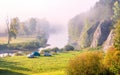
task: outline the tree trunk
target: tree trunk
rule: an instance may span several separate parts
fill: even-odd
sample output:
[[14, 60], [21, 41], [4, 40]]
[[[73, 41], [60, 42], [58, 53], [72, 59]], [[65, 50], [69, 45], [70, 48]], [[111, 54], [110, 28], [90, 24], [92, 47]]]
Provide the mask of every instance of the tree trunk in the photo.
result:
[[8, 36], [8, 43], [7, 43], [9, 46], [10, 42], [10, 34], [9, 25], [9, 21], [7, 16], [6, 24], [7, 24]]

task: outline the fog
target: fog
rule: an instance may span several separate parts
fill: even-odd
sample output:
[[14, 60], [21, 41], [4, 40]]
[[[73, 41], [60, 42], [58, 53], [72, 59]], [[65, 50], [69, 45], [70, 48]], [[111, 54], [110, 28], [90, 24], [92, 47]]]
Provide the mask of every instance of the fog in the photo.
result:
[[46, 18], [50, 23], [52, 31], [51, 30], [50, 36], [48, 42], [49, 43], [52, 45], [61, 47], [65, 45], [66, 44], [67, 44], [68, 37], [67, 26], [69, 20], [76, 15], [86, 11], [90, 9], [98, 0], [0, 0], [0, 31], [4, 31], [6, 26], [5, 21], [6, 23], [6, 18], [8, 15], [9, 19], [10, 19], [14, 17], [20, 17], [18, 18], [22, 21], [24, 21], [32, 17], [41, 18]]
[[50, 31], [49, 35], [50, 33], [48, 43], [49, 45], [50, 43], [51, 47], [57, 47], [61, 48], [65, 46], [63, 45], [66, 45], [68, 40], [68, 30], [67, 32], [68, 28], [67, 30], [67, 25], [63, 26], [64, 25], [61, 25], [57, 24], [59, 25], [54, 25], [50, 26]]

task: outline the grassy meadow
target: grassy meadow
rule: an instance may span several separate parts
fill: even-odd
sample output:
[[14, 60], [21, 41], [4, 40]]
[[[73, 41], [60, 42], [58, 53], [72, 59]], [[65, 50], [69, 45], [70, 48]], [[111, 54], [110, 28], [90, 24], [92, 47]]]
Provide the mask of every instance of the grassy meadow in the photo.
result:
[[18, 56], [12, 57], [0, 58], [0, 75], [63, 75], [67, 74], [65, 72], [66, 67], [68, 63], [69, 59], [79, 54], [81, 52], [74, 51], [73, 52], [61, 53], [54, 55], [50, 57], [47, 57], [41, 56], [37, 58], [28, 58], [25, 56]]
[[[14, 43], [20, 43], [33, 41], [36, 39], [31, 37], [29, 38], [27, 38], [23, 37], [25, 38], [19, 37], [18, 37], [15, 39], [11, 38], [13, 39], [9, 42], [13, 44]], [[7, 44], [8, 41], [6, 40], [8, 40], [7, 37], [0, 37], [0, 44]]]

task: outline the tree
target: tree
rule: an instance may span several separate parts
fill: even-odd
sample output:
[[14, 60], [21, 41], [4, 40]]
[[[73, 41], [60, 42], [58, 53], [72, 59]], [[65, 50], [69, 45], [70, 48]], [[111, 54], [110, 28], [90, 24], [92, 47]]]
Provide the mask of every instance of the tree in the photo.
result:
[[43, 36], [37, 36], [37, 41], [39, 42], [40, 46], [42, 46], [46, 45], [47, 41], [47, 39]]
[[114, 36], [114, 47], [118, 50], [120, 50], [120, 6], [118, 1], [114, 3], [114, 9], [113, 7], [114, 12], [113, 19], [115, 23], [115, 24], [114, 27], [115, 25]]
[[115, 24], [114, 37], [114, 47], [118, 50], [120, 50], [120, 20], [116, 22], [118, 23]]
[[119, 18], [120, 20], [120, 5], [118, 1], [117, 0], [114, 4], [113, 11], [114, 11], [113, 20], [116, 22]]
[[59, 50], [59, 48], [58, 47], [55, 47], [51, 50], [54, 51], [56, 54]]
[[9, 33], [10, 33], [9, 25], [9, 21], [8, 16], [6, 22], [7, 27], [8, 37], [8, 45], [10, 42], [10, 37]]
[[10, 44], [10, 42], [13, 36], [15, 39], [16, 39], [19, 27], [19, 19], [17, 18], [14, 18], [11, 20], [10, 27], [9, 24], [8, 18], [6, 22], [8, 31], [8, 44]]
[[67, 45], [63, 48], [67, 51], [73, 51], [74, 49], [74, 47], [70, 45]]
[[10, 29], [10, 34], [9, 32], [11, 39], [13, 36], [16, 40], [17, 32], [18, 34], [19, 24], [19, 19], [18, 18], [14, 18], [11, 20]]
[[36, 26], [37, 22], [35, 18], [31, 18], [29, 21], [29, 23], [30, 33], [33, 34], [36, 30]]

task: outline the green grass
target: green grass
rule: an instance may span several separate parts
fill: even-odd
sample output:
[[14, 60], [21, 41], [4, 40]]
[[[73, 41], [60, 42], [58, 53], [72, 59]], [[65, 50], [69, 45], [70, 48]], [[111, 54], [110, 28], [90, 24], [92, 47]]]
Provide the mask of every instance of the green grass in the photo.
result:
[[[34, 38], [21, 38], [19, 37], [15, 39], [11, 38], [13, 39], [9, 42], [12, 43], [20, 43], [33, 41], [36, 39]], [[0, 37], [0, 44], [7, 44], [7, 37]]]
[[61, 53], [60, 53], [56, 55], [50, 56], [52, 57], [47, 57], [41, 56], [37, 58], [30, 58], [32, 59], [25, 57], [27, 56], [18, 56], [12, 57], [0, 58], [0, 75], [65, 75], [65, 69], [68, 63], [69, 59], [76, 55], [78, 55], [80, 52], [73, 51], [75, 52]]

